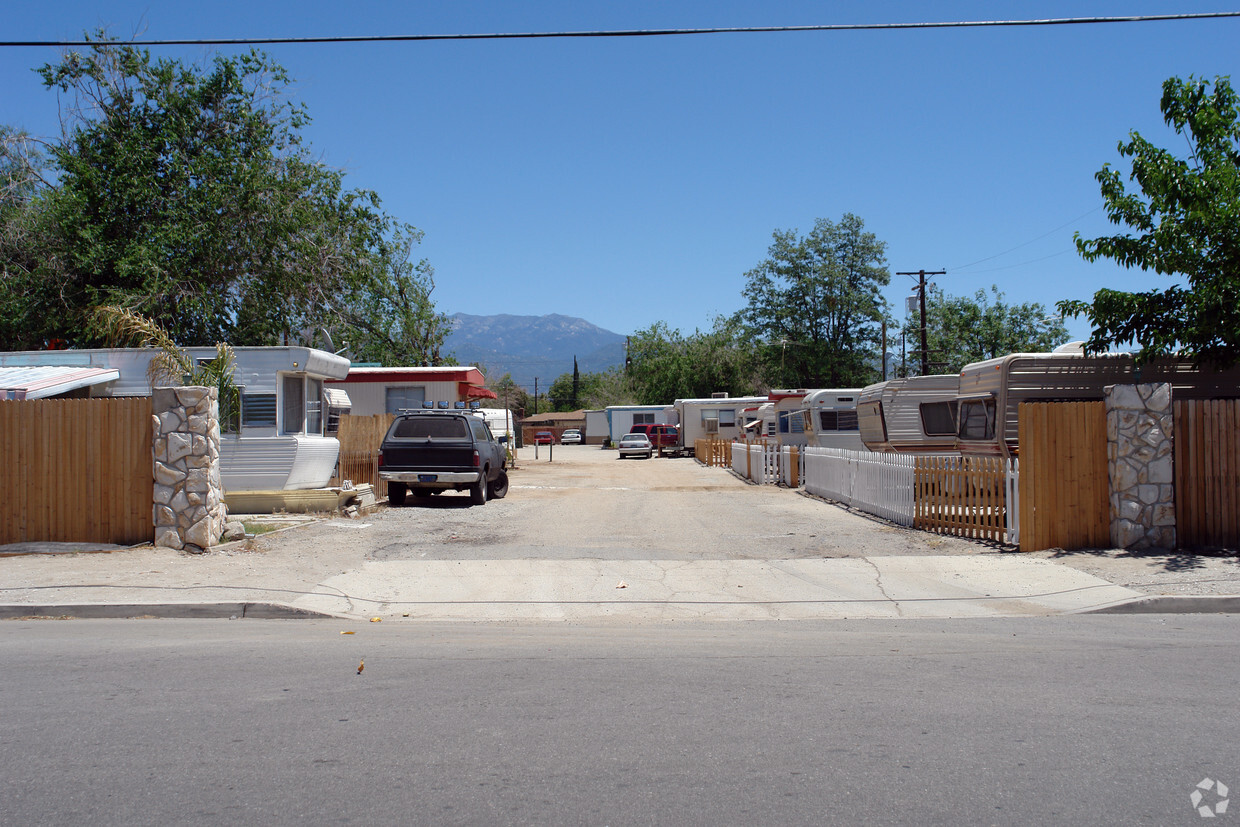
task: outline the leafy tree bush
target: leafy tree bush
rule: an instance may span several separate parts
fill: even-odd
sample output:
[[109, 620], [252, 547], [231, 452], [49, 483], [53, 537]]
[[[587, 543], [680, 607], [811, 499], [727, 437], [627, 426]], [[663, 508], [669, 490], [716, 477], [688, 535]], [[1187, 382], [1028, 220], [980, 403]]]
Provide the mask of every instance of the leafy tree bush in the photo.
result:
[[1135, 131], [1117, 147], [1121, 156], [1132, 158], [1130, 178], [1140, 191], [1128, 191], [1120, 173], [1108, 164], [1096, 174], [1111, 222], [1129, 227], [1133, 232], [1086, 240], [1076, 236], [1077, 251], [1089, 262], [1108, 257], [1123, 265], [1184, 278], [1164, 291], [1127, 292], [1105, 288], [1096, 292], [1091, 302], [1072, 300], [1059, 302], [1059, 310], [1069, 316], [1085, 315], [1094, 327], [1086, 349], [1096, 352], [1135, 341], [1140, 362], [1176, 353], [1223, 368], [1240, 362], [1240, 125], [1236, 94], [1227, 78], [1216, 78], [1213, 84], [1190, 77], [1187, 81], [1173, 77], [1164, 82], [1161, 106], [1165, 122], [1188, 141], [1186, 159], [1154, 146]]

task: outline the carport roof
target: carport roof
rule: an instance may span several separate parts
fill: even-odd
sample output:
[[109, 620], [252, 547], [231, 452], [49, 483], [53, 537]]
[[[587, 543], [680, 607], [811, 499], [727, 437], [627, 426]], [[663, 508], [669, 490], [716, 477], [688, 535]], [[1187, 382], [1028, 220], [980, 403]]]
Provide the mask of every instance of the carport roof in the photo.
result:
[[119, 379], [120, 375], [118, 369], [75, 366], [37, 366], [33, 367], [0, 367], [0, 400], [29, 400], [55, 396], [76, 389]]

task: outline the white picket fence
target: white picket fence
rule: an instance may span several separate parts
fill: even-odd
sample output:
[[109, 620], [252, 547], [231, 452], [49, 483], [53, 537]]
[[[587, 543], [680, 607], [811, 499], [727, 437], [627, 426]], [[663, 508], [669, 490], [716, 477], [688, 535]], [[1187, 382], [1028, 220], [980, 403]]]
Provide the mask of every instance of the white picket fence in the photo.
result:
[[854, 507], [904, 526], [912, 526], [914, 521], [914, 457], [907, 455], [872, 453], [830, 448], [806, 448], [804, 485], [807, 492]]
[[[790, 447], [781, 447], [772, 443], [758, 443], [754, 444], [734, 443], [732, 455], [732, 470], [740, 476], [758, 484], [781, 484], [791, 487], [799, 487], [804, 478], [804, 448], [794, 449]], [[796, 471], [796, 486], [793, 485], [793, 471], [794, 467]], [[792, 460], [795, 455], [795, 466]]]
[[[913, 526], [916, 520], [915, 489], [916, 456], [909, 454], [877, 453], [830, 448], [802, 447], [795, 450], [798, 487], [802, 485], [807, 492], [854, 508], [904, 526]], [[738, 475], [759, 484], [781, 484], [791, 487], [794, 449], [765, 443], [753, 444], [733, 443], [732, 470]], [[1006, 543], [1019, 544], [1019, 467], [1014, 459], [1007, 464], [1004, 483]]]

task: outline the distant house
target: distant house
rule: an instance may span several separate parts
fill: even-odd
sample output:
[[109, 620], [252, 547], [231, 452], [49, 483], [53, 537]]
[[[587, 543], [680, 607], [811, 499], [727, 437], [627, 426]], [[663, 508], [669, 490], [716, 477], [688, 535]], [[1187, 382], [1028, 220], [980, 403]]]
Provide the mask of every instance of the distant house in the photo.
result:
[[365, 416], [398, 413], [402, 410], [421, 409], [429, 402], [436, 408], [454, 408], [457, 404], [496, 398], [496, 393], [484, 387], [485, 378], [478, 368], [470, 366], [432, 367], [351, 367], [346, 376], [324, 383], [328, 389], [345, 391], [351, 404], [350, 414]]
[[[330, 402], [324, 388], [327, 381], [341, 379], [350, 371], [348, 359], [308, 347], [236, 347], [233, 380], [240, 392], [240, 412], [235, 432], [222, 427], [220, 454], [220, 477], [227, 492], [324, 488], [329, 482], [339, 453], [339, 443], [327, 429]], [[151, 395], [148, 368], [157, 351], [139, 348], [33, 351], [0, 353], [0, 400], [79, 396], [129, 397]], [[214, 359], [215, 348], [185, 348], [194, 360]]]
[[531, 446], [534, 442], [534, 433], [541, 431], [548, 431], [552, 432], [557, 442], [564, 431], [571, 428], [584, 430], [586, 426], [586, 412], [582, 410], [570, 412], [552, 412], [530, 416], [520, 420], [519, 425], [522, 436], [522, 444]]

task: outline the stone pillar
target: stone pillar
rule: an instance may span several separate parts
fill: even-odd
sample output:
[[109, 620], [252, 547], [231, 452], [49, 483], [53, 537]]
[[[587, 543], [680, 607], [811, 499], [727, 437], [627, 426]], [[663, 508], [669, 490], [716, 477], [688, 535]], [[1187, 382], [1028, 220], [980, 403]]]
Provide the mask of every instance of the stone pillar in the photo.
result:
[[1108, 462], [1110, 486], [1110, 536], [1114, 547], [1132, 549], [1158, 548], [1171, 549], [1176, 548], [1175, 498], [1173, 452], [1173, 418], [1171, 384], [1110, 385], [1105, 391], [1108, 440]]
[[219, 543], [226, 517], [219, 467], [220, 430], [218, 420], [218, 390], [206, 387], [155, 388], [152, 393], [155, 546], [201, 552]]

